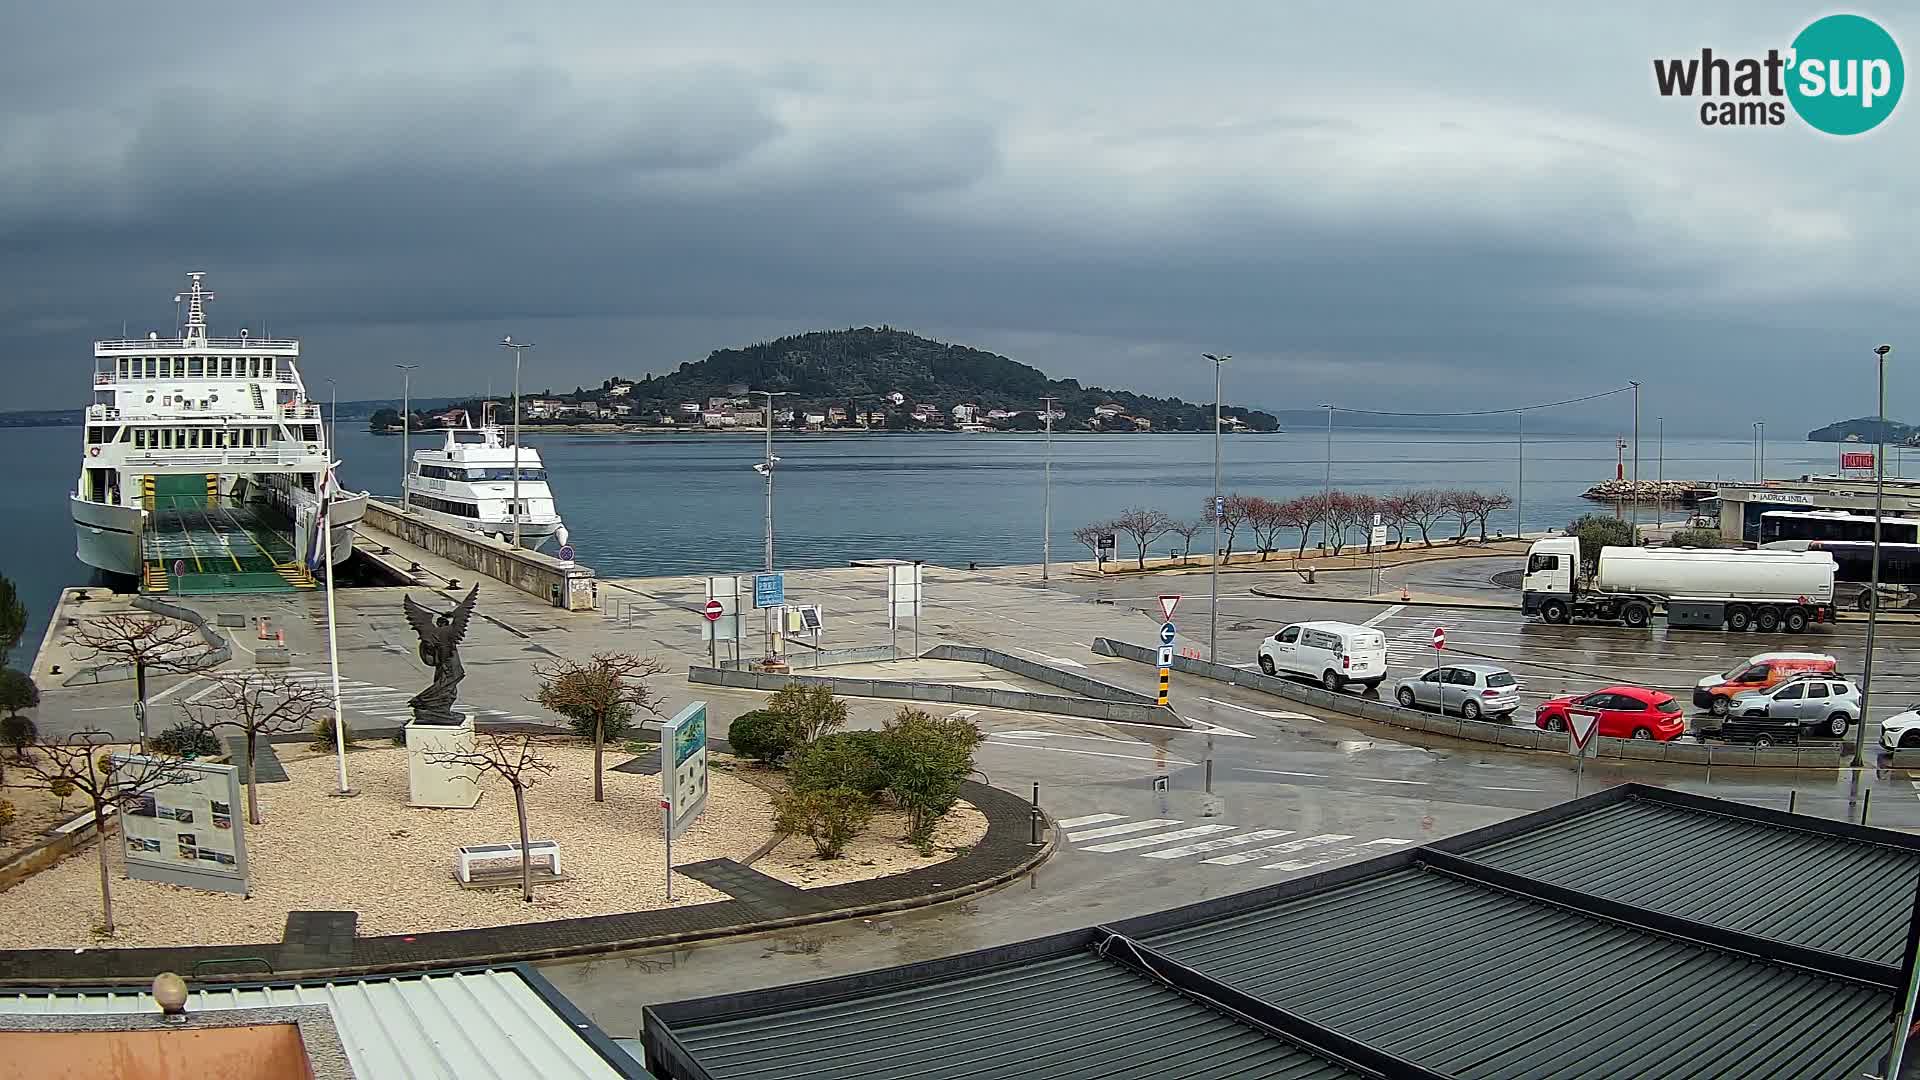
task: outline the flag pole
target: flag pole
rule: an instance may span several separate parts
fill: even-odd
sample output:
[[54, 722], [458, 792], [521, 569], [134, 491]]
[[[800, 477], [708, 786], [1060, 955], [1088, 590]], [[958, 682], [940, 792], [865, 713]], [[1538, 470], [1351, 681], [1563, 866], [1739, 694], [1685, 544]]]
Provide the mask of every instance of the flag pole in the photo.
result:
[[322, 503], [322, 524], [319, 555], [325, 567], [327, 631], [339, 790], [336, 795], [346, 796], [354, 793], [349, 786], [345, 749], [345, 724], [341, 710], [341, 692], [337, 645], [334, 568], [331, 553], [331, 504], [333, 500], [334, 470], [337, 462], [329, 465], [325, 480], [325, 493]]

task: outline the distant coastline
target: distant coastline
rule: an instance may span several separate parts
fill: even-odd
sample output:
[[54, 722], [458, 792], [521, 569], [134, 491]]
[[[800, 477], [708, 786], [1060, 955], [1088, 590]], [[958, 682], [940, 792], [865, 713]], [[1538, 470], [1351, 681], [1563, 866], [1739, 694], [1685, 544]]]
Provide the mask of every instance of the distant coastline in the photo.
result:
[[[552, 434], [563, 435], [749, 436], [765, 438], [765, 427], [707, 428], [601, 424], [523, 424], [520, 429], [523, 436]], [[774, 437], [817, 436], [978, 435], [983, 436], [1023, 435], [1030, 436], [1043, 435], [1043, 430], [1017, 431], [1010, 429], [962, 430], [929, 427], [895, 431], [879, 428], [830, 428], [814, 429], [775, 427]], [[1166, 435], [1211, 434], [1207, 432], [1175, 431], [1092, 431], [1055, 429], [1055, 437], [1092, 436], [1132, 438]], [[1225, 434], [1237, 436], [1260, 435], [1284, 435], [1286, 431], [1256, 432], [1227, 430]], [[439, 427], [414, 428], [414, 435], [429, 435], [449, 429]], [[400, 436], [398, 428], [370, 433], [377, 436]]]

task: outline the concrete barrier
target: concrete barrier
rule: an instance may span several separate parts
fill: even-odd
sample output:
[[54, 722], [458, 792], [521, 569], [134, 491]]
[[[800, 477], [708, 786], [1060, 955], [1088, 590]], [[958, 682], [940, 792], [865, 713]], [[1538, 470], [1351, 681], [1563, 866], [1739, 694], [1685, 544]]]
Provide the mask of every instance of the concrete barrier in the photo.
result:
[[1049, 713], [1093, 719], [1122, 721], [1185, 729], [1187, 725], [1170, 709], [1132, 702], [1094, 700], [1023, 691], [907, 681], [859, 679], [800, 672], [777, 674], [708, 667], [691, 667], [687, 679], [695, 684], [775, 691], [793, 683], [826, 686], [843, 696], [884, 698], [926, 703], [967, 704], [1000, 709]]
[[499, 581], [567, 610], [591, 610], [597, 606], [597, 584], [593, 568], [564, 561], [466, 530], [433, 523], [375, 499], [367, 499], [364, 524], [490, 579]]
[[1157, 707], [1155, 696], [1131, 690], [993, 649], [976, 646], [942, 644], [927, 651], [924, 658], [974, 663], [997, 668], [1036, 682], [1067, 690], [1084, 698]]
[[[1411, 730], [1497, 746], [1566, 755], [1567, 735], [1524, 726], [1460, 719], [1345, 693], [1332, 693], [1315, 686], [1176, 655], [1174, 670], [1262, 692], [1289, 702]], [[1849, 759], [1846, 746], [1778, 747], [1763, 750], [1744, 745], [1677, 740], [1665, 743], [1601, 737], [1591, 753], [1598, 760], [1660, 762], [1718, 767], [1836, 767]], [[1098, 636], [1093, 643], [1094, 653], [1151, 664], [1156, 660], [1154, 649]], [[1920, 768], [1920, 750], [1905, 752], [1912, 767]], [[1894, 767], [1902, 767], [1900, 753], [1895, 754]]]

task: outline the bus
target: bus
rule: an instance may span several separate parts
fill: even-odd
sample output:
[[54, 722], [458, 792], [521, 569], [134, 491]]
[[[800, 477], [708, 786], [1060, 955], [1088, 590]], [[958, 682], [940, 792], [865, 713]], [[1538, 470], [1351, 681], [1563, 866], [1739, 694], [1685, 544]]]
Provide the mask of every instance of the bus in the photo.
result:
[[[1807, 540], [1871, 543], [1874, 538], [1874, 520], [1871, 516], [1835, 511], [1769, 511], [1762, 512], [1759, 541], [1763, 545], [1784, 541]], [[1880, 523], [1882, 545], [1895, 544], [1907, 545], [1920, 544], [1920, 519], [1883, 516]]]
[[[1883, 608], [1907, 606], [1920, 584], [1920, 543], [1884, 543], [1880, 545], [1880, 578]], [[1860, 610], [1866, 610], [1866, 587], [1871, 581], [1871, 564], [1874, 545], [1869, 541], [1839, 540], [1804, 541], [1806, 550], [1826, 551], [1836, 563], [1835, 582], [1862, 585], [1852, 603]], [[1836, 605], [1842, 603], [1842, 590], [1836, 587], [1835, 596]], [[1783, 542], [1772, 546], [1800, 546], [1794, 542]]]

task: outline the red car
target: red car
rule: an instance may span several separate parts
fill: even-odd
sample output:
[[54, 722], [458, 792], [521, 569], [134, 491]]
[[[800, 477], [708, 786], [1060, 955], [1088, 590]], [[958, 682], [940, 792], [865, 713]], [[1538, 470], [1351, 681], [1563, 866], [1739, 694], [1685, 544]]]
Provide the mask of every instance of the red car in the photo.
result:
[[1684, 733], [1686, 725], [1681, 704], [1671, 695], [1660, 691], [1628, 686], [1613, 686], [1593, 693], [1554, 697], [1536, 709], [1536, 725], [1546, 730], [1563, 731], [1567, 729], [1567, 710], [1569, 706], [1599, 712], [1598, 734], [1606, 737], [1669, 741]]

